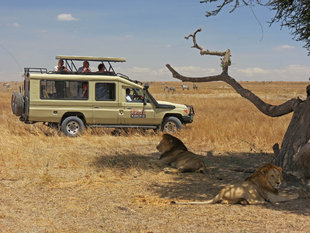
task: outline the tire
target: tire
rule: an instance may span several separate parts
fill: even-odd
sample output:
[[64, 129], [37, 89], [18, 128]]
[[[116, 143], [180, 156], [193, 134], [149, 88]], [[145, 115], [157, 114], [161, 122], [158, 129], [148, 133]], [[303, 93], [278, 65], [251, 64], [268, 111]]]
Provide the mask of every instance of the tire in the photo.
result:
[[83, 131], [85, 126], [84, 125], [83, 121], [79, 118], [75, 116], [71, 116], [64, 119], [61, 125], [61, 129], [63, 133], [67, 136], [71, 137], [75, 137], [81, 135]]
[[11, 107], [13, 114], [15, 114], [17, 116], [21, 116], [24, 112], [24, 100], [22, 94], [18, 92], [14, 92], [12, 95], [11, 100]]
[[166, 133], [174, 133], [182, 128], [182, 124], [180, 120], [176, 117], [171, 116], [166, 118], [165, 118], [162, 125], [162, 131]]

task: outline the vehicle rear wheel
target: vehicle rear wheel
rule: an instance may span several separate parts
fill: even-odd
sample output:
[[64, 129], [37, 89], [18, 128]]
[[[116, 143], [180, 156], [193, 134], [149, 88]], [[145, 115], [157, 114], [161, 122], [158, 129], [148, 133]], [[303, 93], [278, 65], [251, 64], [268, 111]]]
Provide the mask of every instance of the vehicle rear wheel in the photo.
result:
[[61, 125], [61, 129], [66, 136], [73, 137], [79, 136], [83, 132], [84, 128], [84, 124], [82, 120], [79, 118], [75, 116], [71, 116], [66, 118], [65, 118]]
[[13, 114], [15, 114], [17, 116], [21, 116], [23, 114], [24, 110], [24, 100], [22, 94], [18, 92], [14, 92], [12, 95], [11, 100], [11, 107]]
[[182, 124], [180, 120], [176, 117], [171, 116], [166, 118], [165, 118], [162, 125], [162, 131], [166, 133], [175, 133], [176, 131], [181, 129], [182, 128]]

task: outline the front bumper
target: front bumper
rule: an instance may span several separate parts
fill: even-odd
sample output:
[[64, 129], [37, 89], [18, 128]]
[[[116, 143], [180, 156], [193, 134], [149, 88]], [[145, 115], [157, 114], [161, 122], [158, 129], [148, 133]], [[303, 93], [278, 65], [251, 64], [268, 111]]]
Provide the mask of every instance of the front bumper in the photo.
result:
[[191, 123], [193, 122], [193, 118], [195, 115], [194, 109], [192, 105], [185, 105], [187, 106], [189, 110], [189, 114], [186, 116], [182, 116], [182, 119], [183, 123], [188, 124], [186, 123]]

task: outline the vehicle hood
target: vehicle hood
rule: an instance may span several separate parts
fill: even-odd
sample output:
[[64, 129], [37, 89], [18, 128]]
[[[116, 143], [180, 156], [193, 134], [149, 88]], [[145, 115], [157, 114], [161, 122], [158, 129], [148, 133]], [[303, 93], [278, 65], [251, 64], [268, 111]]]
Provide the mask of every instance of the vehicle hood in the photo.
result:
[[164, 101], [156, 101], [160, 104], [167, 105], [172, 105], [176, 107], [177, 108], [186, 108], [186, 105], [182, 104], [180, 104]]

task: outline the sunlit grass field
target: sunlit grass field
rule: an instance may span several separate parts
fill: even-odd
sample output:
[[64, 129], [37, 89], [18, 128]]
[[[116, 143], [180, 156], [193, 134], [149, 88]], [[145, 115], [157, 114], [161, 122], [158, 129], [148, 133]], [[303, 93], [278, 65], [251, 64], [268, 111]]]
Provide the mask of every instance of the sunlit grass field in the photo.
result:
[[[113, 136], [111, 130], [99, 129], [86, 131], [81, 137], [69, 138], [54, 129], [50, 129], [40, 123], [27, 126], [11, 113], [10, 100], [12, 91], [17, 90], [19, 84], [11, 83], [11, 89], [6, 88], [0, 82], [0, 232], [204, 232], [207, 207], [190, 207], [192, 213], [188, 213], [194, 220], [186, 219], [186, 209], [171, 209], [169, 202], [172, 197], [176, 198], [182, 194], [184, 199], [199, 198], [210, 198], [214, 192], [195, 194], [195, 189], [186, 189], [193, 184], [212, 182], [201, 174], [180, 175], [162, 173], [162, 165], [152, 162], [158, 158], [156, 147], [161, 138], [161, 133], [157, 134], [152, 131], [143, 132], [132, 130], [129, 135]], [[248, 154], [262, 155], [272, 157], [272, 144], [281, 142], [291, 118], [291, 114], [276, 118], [266, 116], [260, 112], [248, 101], [237, 94], [231, 87], [224, 83], [198, 83], [198, 90], [193, 90], [191, 83], [187, 83], [191, 89], [182, 91], [180, 82], [150, 82], [150, 91], [156, 99], [193, 105], [196, 114], [193, 123], [186, 126], [177, 134], [191, 151], [206, 156], [210, 152], [215, 155]], [[279, 210], [265, 209], [261, 207], [249, 207], [241, 216], [239, 211], [241, 207], [231, 207], [239, 216], [235, 219], [228, 217], [225, 223], [238, 224], [242, 222], [242, 215], [245, 219], [258, 211], [271, 216], [272, 220], [264, 220], [263, 216], [247, 228], [259, 232], [271, 230], [276, 226], [285, 229], [309, 230], [309, 216], [294, 213], [282, 214], [283, 222], [277, 222]], [[268, 103], [278, 105], [294, 97], [306, 98], [306, 82], [243, 82], [242, 85], [253, 92]], [[229, 231], [231, 227], [223, 222], [222, 229], [211, 223], [208, 228], [224, 232]], [[165, 86], [176, 87], [176, 94], [168, 93], [163, 90]], [[217, 205], [208, 210], [221, 213], [223, 207]], [[177, 185], [182, 184], [183, 189], [178, 193]]]
[[[248, 101], [237, 94], [231, 87], [224, 83], [198, 83], [198, 90], [182, 90], [179, 82], [158, 83], [154, 82], [150, 86], [150, 91], [157, 100], [162, 100], [193, 105], [196, 113], [193, 123], [186, 126], [179, 134], [184, 140], [196, 148], [219, 151], [247, 151], [251, 148], [259, 151], [270, 152], [273, 144], [281, 141], [290, 120], [291, 114], [285, 116], [274, 118], [266, 116], [260, 112]], [[26, 125], [18, 120], [18, 118], [11, 113], [10, 104], [10, 99], [11, 93], [2, 87], [0, 103], [1, 117], [0, 126], [2, 138], [11, 141], [12, 136], [19, 138], [30, 140], [33, 136], [37, 142], [39, 139], [44, 141], [59, 140], [64, 141], [72, 139], [67, 139], [61, 134], [44, 126], [40, 123], [32, 125]], [[242, 85], [256, 94], [266, 102], [272, 104], [280, 104], [291, 98], [299, 97], [306, 98], [305, 90], [307, 83], [256, 82], [244, 82]], [[106, 130], [90, 130], [80, 138], [74, 139], [74, 141], [84, 140], [92, 140], [104, 137], [110, 138], [110, 131]], [[141, 137], [141, 140], [158, 140], [159, 136], [150, 132], [143, 135], [133, 131], [131, 135], [125, 139], [128, 140], [132, 137]], [[165, 86], [176, 87], [177, 91], [174, 94], [163, 91]], [[118, 142], [118, 138], [111, 137], [112, 142], [114, 139]]]

